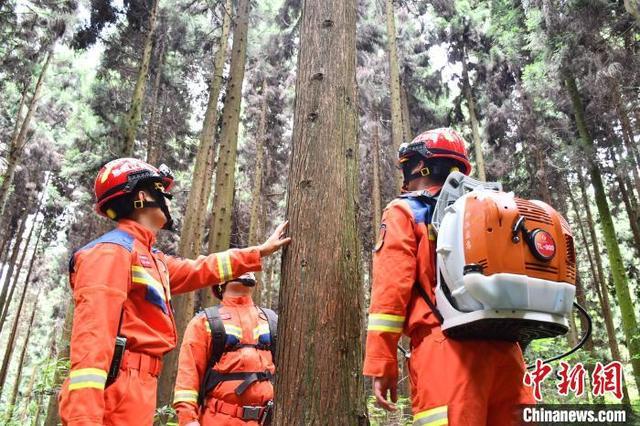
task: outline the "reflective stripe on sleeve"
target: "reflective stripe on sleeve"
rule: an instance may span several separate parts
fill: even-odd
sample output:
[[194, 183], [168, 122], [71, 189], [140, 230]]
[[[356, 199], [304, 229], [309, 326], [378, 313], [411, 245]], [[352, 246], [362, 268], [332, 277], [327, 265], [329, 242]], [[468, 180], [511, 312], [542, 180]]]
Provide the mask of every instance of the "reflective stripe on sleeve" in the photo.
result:
[[174, 396], [173, 405], [180, 402], [184, 402], [197, 403], [198, 399], [198, 391], [194, 390], [176, 390]]
[[69, 391], [87, 388], [93, 388], [103, 390], [107, 379], [107, 371], [95, 368], [85, 368], [71, 371], [70, 374]]
[[414, 426], [440, 426], [448, 424], [447, 406], [441, 406], [420, 412], [414, 415]]
[[397, 315], [387, 314], [370, 314], [368, 322], [368, 331], [377, 331], [397, 333], [401, 333], [403, 329], [403, 325], [406, 317]]
[[233, 277], [232, 267], [231, 264], [231, 260], [229, 251], [218, 254], [216, 257], [218, 265], [218, 270], [221, 282], [225, 282], [231, 280]]

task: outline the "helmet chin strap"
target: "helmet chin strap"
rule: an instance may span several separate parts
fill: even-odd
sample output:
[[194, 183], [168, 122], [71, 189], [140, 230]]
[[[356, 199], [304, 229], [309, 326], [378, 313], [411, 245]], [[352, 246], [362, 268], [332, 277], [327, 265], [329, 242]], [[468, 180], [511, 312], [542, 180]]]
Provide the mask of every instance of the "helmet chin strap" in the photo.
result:
[[143, 208], [160, 208], [164, 215], [166, 220], [164, 226], [161, 228], [165, 230], [173, 231], [174, 222], [169, 211], [169, 209], [166, 203], [166, 198], [171, 198], [171, 195], [163, 192], [157, 189], [153, 189], [155, 197], [158, 201], [134, 200], [134, 208], [138, 209]]
[[439, 164], [431, 164], [423, 167], [414, 173], [404, 173], [404, 182], [407, 183], [415, 179], [432, 175], [443, 175], [446, 173], [447, 175], [452, 172], [461, 170], [456, 166], [452, 166], [449, 164], [445, 165]]

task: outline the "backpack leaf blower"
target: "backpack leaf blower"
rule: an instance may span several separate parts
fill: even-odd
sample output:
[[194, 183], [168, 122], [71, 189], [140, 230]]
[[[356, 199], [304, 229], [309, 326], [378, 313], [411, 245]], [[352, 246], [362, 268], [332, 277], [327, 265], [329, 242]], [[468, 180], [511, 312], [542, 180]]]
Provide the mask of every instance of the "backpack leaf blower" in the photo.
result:
[[[448, 177], [440, 193], [434, 212], [432, 224], [437, 233], [437, 267], [436, 306], [442, 318], [443, 334], [456, 339], [487, 339], [515, 341], [526, 347], [532, 340], [563, 335], [569, 330], [569, 318], [575, 303], [576, 259], [572, 233], [566, 220], [552, 207], [540, 201], [517, 198], [511, 193], [504, 193], [499, 183], [478, 181], [454, 171]], [[578, 306], [578, 310], [587, 317], [589, 328], [576, 347], [569, 352], [552, 359], [559, 359], [579, 349], [589, 337], [591, 320], [584, 309]]]

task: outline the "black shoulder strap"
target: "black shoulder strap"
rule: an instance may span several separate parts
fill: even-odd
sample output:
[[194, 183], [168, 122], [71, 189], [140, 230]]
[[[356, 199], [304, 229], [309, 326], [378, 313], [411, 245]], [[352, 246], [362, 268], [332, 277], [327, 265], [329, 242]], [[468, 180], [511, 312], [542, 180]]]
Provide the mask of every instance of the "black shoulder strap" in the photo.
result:
[[[426, 193], [426, 190], [421, 192], [415, 192], [407, 194], [404, 194], [400, 197], [407, 199], [410, 203], [411, 208], [414, 209], [412, 202], [416, 202], [433, 206], [435, 205], [436, 199]], [[434, 301], [429, 296], [423, 287], [420, 282], [416, 281], [414, 285], [416, 288], [419, 294], [424, 300], [441, 325], [443, 322], [443, 316], [437, 308]], [[424, 216], [423, 220], [429, 225], [432, 217], [432, 210]]]
[[270, 348], [272, 355], [273, 362], [275, 363], [276, 357], [276, 351], [278, 334], [277, 332], [278, 320], [278, 316], [273, 310], [263, 307], [258, 308], [264, 313], [267, 319], [270, 333], [270, 337], [271, 341]]
[[214, 366], [218, 363], [224, 352], [226, 341], [226, 333], [223, 322], [220, 317], [219, 310], [220, 305], [215, 305], [205, 309], [204, 313], [208, 322], [211, 332], [211, 352], [203, 380], [199, 392], [198, 401], [199, 405], [203, 404], [206, 391], [206, 384]]

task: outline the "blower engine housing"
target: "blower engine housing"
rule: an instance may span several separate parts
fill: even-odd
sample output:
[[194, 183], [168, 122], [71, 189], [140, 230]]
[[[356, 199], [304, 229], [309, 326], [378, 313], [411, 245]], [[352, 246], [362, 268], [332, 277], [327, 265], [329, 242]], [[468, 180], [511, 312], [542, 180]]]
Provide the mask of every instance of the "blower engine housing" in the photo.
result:
[[576, 263], [572, 233], [566, 220], [555, 210], [545, 203], [517, 198], [511, 193], [502, 192], [500, 184], [479, 182], [456, 172], [449, 176], [441, 193], [434, 213], [433, 224], [437, 231], [437, 272], [436, 305], [444, 320], [442, 326], [443, 332], [450, 337], [461, 339], [490, 339], [528, 342], [532, 340], [564, 334], [568, 331], [568, 321], [575, 295]]

